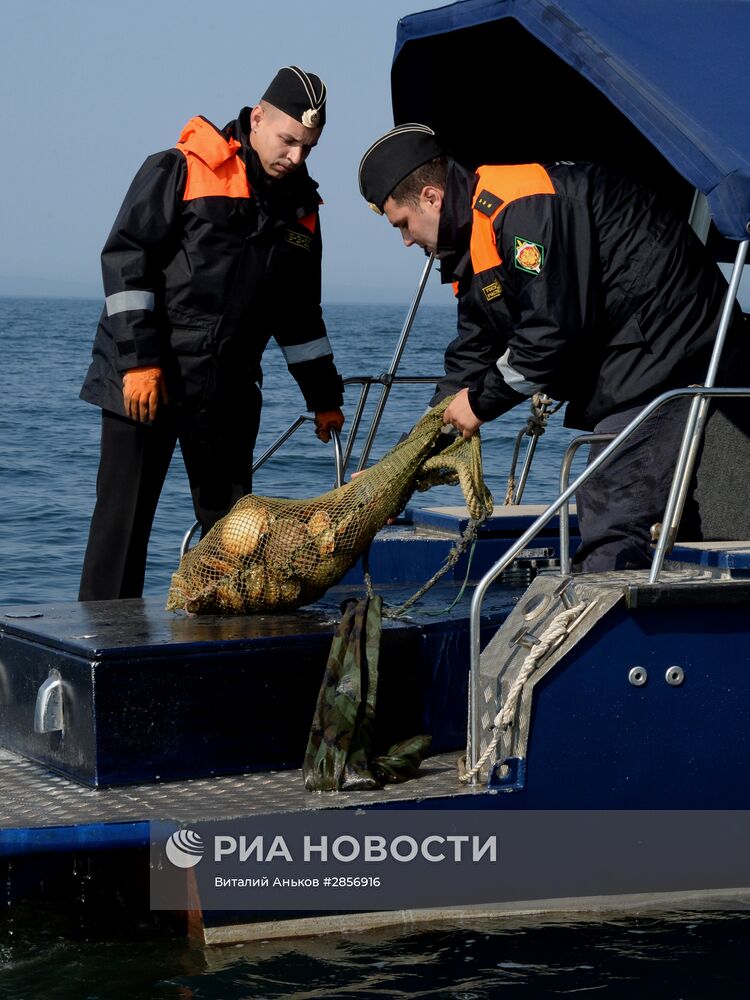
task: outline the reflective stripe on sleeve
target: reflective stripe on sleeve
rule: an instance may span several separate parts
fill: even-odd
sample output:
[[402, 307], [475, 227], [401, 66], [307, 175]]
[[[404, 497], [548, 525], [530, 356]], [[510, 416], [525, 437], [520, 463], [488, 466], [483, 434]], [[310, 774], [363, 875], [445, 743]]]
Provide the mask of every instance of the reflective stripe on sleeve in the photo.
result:
[[112, 294], [106, 297], [105, 302], [108, 317], [127, 311], [140, 310], [153, 311], [155, 303], [155, 297], [153, 292], [141, 290], [130, 290]]
[[326, 336], [308, 343], [297, 345], [280, 345], [286, 361], [287, 365], [295, 364], [308, 361], [328, 355], [332, 355], [332, 349], [328, 337]]
[[506, 384], [520, 394], [530, 396], [544, 389], [544, 385], [533, 383], [528, 380], [509, 364], [509, 349], [497, 360], [496, 365]]

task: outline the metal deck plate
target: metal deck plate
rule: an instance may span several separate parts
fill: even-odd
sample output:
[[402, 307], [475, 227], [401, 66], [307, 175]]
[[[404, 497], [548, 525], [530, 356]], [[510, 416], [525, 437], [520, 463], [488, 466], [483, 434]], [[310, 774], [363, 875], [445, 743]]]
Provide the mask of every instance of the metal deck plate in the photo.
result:
[[573, 579], [576, 586], [581, 585], [619, 589], [624, 591], [628, 608], [697, 606], [748, 604], [750, 600], [750, 581], [746, 578], [733, 579], [700, 566], [670, 561], [655, 584], [649, 583], [649, 570], [629, 570], [575, 575]]
[[456, 761], [459, 751], [426, 759], [416, 779], [375, 791], [341, 792], [306, 792], [301, 771], [295, 770], [104, 789], [87, 788], [6, 750], [0, 749], [0, 843], [3, 829], [34, 829], [78, 825], [147, 822], [161, 820], [183, 822], [234, 819], [251, 815], [345, 807], [420, 798], [472, 794], [472, 790], [458, 783]]

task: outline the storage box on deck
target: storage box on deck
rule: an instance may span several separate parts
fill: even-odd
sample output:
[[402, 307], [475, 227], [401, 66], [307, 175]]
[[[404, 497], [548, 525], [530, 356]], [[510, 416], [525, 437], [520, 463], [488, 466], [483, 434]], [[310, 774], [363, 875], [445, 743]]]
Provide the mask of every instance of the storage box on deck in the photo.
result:
[[[0, 744], [88, 785], [116, 785], [301, 766], [314, 709], [339, 611], [303, 611], [295, 614], [192, 618], [163, 611], [160, 602], [132, 600], [61, 604], [0, 609]], [[466, 679], [468, 659], [468, 621], [454, 618], [418, 624], [409, 621], [383, 624], [378, 702], [378, 743], [386, 746], [424, 731], [432, 733], [436, 750], [460, 747], [464, 740]], [[40, 687], [58, 671], [62, 696], [62, 731], [35, 732], [34, 721]], [[503, 615], [491, 615], [489, 621], [498, 622]]]

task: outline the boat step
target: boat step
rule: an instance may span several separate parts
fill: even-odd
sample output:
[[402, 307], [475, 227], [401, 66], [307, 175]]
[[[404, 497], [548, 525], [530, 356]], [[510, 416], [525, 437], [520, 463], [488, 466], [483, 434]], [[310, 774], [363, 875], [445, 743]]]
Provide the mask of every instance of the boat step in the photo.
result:
[[750, 576], [750, 540], [736, 540], [734, 541], [715, 541], [681, 542], [675, 545], [669, 557], [670, 562], [692, 565], [709, 568], [730, 576]]
[[306, 792], [301, 770], [276, 771], [105, 789], [88, 788], [8, 750], [0, 749], [0, 856], [13, 856], [28, 853], [96, 850], [105, 847], [143, 847], [149, 843], [149, 823], [160, 821], [193, 824], [202, 822], [334, 808], [358, 808], [363, 806], [418, 799], [448, 799], [472, 793], [457, 780], [457, 751], [426, 758], [415, 778], [402, 784], [391, 784], [380, 790], [348, 792]]
[[[480, 525], [478, 533], [480, 537], [516, 538], [526, 530], [547, 508], [545, 504], [499, 505], [490, 517]], [[405, 513], [407, 520], [411, 522], [417, 531], [443, 531], [458, 535], [465, 530], [469, 522], [469, 515], [465, 506], [433, 506], [429, 507], [408, 507]], [[556, 551], [559, 546], [559, 520], [556, 515], [545, 528], [535, 546], [553, 545]], [[574, 503], [571, 507], [570, 522], [571, 537], [578, 537], [577, 516]]]

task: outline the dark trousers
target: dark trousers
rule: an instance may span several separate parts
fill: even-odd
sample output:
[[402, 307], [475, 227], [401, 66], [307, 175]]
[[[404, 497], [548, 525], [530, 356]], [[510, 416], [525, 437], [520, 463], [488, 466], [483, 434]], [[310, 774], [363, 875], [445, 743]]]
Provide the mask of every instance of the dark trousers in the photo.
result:
[[256, 390], [257, 398], [244, 408], [241, 417], [227, 421], [221, 435], [209, 435], [180, 427], [167, 410], [154, 425], [140, 424], [104, 410], [102, 414], [101, 458], [97, 477], [97, 494], [83, 566], [78, 600], [84, 601], [142, 597], [149, 538], [157, 505], [175, 446], [179, 442], [190, 486], [195, 514], [204, 535], [244, 495], [252, 490], [252, 455], [260, 417], [260, 391]]
[[[651, 526], [662, 521], [691, 401], [682, 398], [661, 406], [576, 495], [581, 544], [573, 559], [573, 570], [588, 572], [649, 567], [652, 559]], [[694, 541], [747, 539], [750, 532], [750, 400], [726, 400], [711, 405], [677, 538]], [[597, 433], [618, 433], [640, 412], [641, 406], [603, 419], [595, 429]], [[607, 446], [603, 444], [591, 446], [590, 462]]]
[[[691, 400], [687, 397], [664, 404], [646, 421], [576, 495], [581, 545], [573, 559], [573, 569], [586, 572], [649, 567], [652, 559], [651, 526], [662, 521]], [[725, 400], [712, 402], [677, 538], [694, 541], [747, 539], [750, 533], [750, 399]], [[728, 334], [715, 384], [727, 386], [750, 385], [750, 320], [738, 313]], [[642, 405], [605, 418], [594, 428], [597, 433], [618, 433], [641, 411]], [[702, 359], [693, 359], [682, 383], [702, 382], [709, 363], [708, 348]], [[592, 461], [607, 445], [593, 445], [589, 453]]]
[[[573, 559], [573, 570], [585, 572], [644, 568], [650, 566], [652, 555], [651, 526], [662, 521], [690, 402], [682, 399], [666, 404], [657, 410], [577, 493], [576, 498], [581, 544]], [[642, 405], [606, 418], [597, 425], [595, 433], [618, 433], [643, 409]], [[691, 488], [683, 523], [695, 524], [696, 512]], [[607, 445], [591, 445], [589, 462], [593, 461]]]

